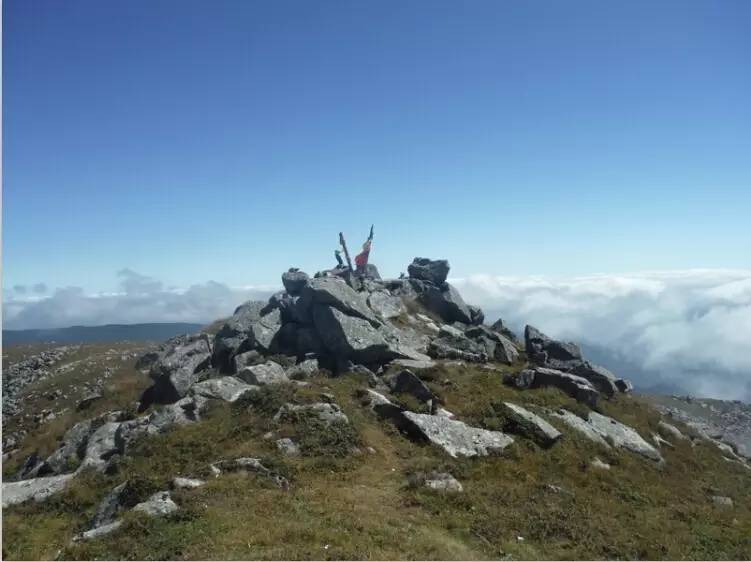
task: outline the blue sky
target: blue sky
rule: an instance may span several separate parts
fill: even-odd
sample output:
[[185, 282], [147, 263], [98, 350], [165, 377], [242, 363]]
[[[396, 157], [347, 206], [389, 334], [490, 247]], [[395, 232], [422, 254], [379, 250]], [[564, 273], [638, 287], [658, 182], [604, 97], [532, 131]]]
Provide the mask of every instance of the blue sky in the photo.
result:
[[212, 280], [232, 286], [277, 284], [281, 272], [293, 264], [311, 272], [332, 265], [338, 230], [344, 230], [352, 247], [361, 243], [371, 222], [377, 226], [372, 259], [386, 275], [397, 275], [414, 256], [447, 257], [454, 275], [577, 275], [674, 268], [746, 268], [751, 266], [751, 33], [751, 3], [744, 1], [475, 1], [469, 2], [201, 1], [6, 0], [3, 4], [3, 292], [14, 286], [81, 287], [86, 293], [116, 290], [123, 267], [181, 288]]

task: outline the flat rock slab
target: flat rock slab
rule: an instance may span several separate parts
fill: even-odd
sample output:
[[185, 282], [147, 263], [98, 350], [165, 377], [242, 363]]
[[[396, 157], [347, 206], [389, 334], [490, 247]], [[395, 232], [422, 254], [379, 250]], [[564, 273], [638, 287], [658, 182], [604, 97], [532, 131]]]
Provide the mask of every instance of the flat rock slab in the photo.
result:
[[511, 423], [514, 429], [520, 433], [529, 437], [541, 445], [547, 447], [552, 445], [563, 435], [556, 428], [539, 416], [529, 411], [522, 407], [510, 402], [503, 402], [504, 412]]
[[258, 389], [258, 386], [251, 385], [233, 376], [224, 376], [210, 379], [194, 384], [191, 388], [191, 393], [211, 399], [217, 399], [229, 402], [234, 402], [244, 396]]
[[565, 409], [561, 409], [556, 412], [552, 412], [551, 415], [560, 419], [570, 427], [574, 429], [583, 435], [588, 439], [609, 450], [610, 446], [596, 430], [585, 420], [573, 413]]
[[62, 491], [66, 487], [74, 474], [65, 474], [63, 475], [37, 478], [13, 482], [2, 482], [2, 507], [4, 508], [31, 500], [38, 502], [44, 501], [52, 495]]
[[634, 429], [613, 419], [595, 412], [589, 412], [589, 425], [602, 436], [610, 441], [615, 447], [622, 448], [629, 450], [657, 462], [663, 462], [663, 458], [657, 449], [644, 440]]
[[416, 413], [406, 411], [403, 415], [412, 425], [415, 432], [421, 435], [433, 444], [440, 447], [453, 457], [462, 456], [466, 457], [485, 456], [499, 453], [513, 442], [512, 438], [501, 432], [472, 427], [462, 422], [444, 417]]

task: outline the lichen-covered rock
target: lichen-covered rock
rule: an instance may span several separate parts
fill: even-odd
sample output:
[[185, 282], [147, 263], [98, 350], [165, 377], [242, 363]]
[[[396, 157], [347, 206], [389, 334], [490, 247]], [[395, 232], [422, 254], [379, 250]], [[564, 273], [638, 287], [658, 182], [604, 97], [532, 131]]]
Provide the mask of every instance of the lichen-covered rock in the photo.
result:
[[344, 280], [334, 277], [320, 277], [312, 280], [303, 292], [303, 296], [308, 293], [315, 308], [328, 307], [335, 309], [347, 316], [365, 320], [373, 327], [378, 328], [382, 323], [368, 306], [366, 294], [355, 292]]
[[263, 364], [246, 367], [237, 374], [238, 378], [251, 385], [262, 385], [277, 384], [287, 382], [289, 379], [283, 367], [277, 363], [270, 360]]
[[65, 433], [58, 449], [49, 456], [39, 471], [39, 475], [54, 474], [60, 474], [69, 471], [71, 467], [78, 464], [85, 454], [88, 441], [95, 429], [91, 420], [85, 420], [77, 423]]
[[545, 447], [553, 445], [562, 435], [559, 431], [546, 421], [539, 416], [518, 405], [508, 402], [503, 402], [504, 412], [513, 430], [531, 438], [539, 444]]
[[92, 468], [98, 471], [104, 471], [110, 458], [120, 451], [116, 442], [116, 434], [121, 424], [118, 422], [107, 422], [102, 425], [91, 435], [86, 446], [85, 456], [79, 467], [79, 471], [86, 468]]
[[2, 482], [2, 507], [4, 508], [31, 500], [38, 502], [44, 501], [51, 496], [62, 491], [66, 487], [74, 474], [65, 474], [63, 475], [35, 478], [13, 482]]
[[[532, 369], [533, 375], [533, 380], [531, 386], [535, 388], [548, 386], [552, 386], [558, 388], [577, 400], [586, 404], [591, 407], [595, 407], [598, 400], [599, 394], [592, 384], [584, 378], [557, 370], [541, 367], [536, 367]], [[530, 373], [526, 373], [527, 378]]]
[[382, 290], [371, 292], [367, 300], [367, 303], [373, 311], [385, 320], [398, 317], [405, 311], [405, 309], [401, 298], [391, 295], [388, 291]]
[[502, 433], [469, 426], [462, 422], [444, 417], [417, 413], [406, 411], [403, 416], [412, 424], [412, 436], [422, 436], [433, 444], [441, 448], [452, 457], [465, 457], [486, 456], [495, 453], [499, 453], [513, 442], [512, 438]]
[[419, 473], [411, 476], [410, 481], [412, 485], [421, 486], [436, 491], [444, 493], [459, 493], [463, 492], [463, 485], [449, 473], [432, 471], [428, 473]]
[[169, 403], [174, 402], [185, 396], [192, 385], [200, 379], [201, 372], [210, 367], [212, 351], [207, 334], [198, 334], [173, 339], [173, 344], [164, 350], [152, 365], [149, 373], [154, 382], [154, 386], [144, 392], [142, 399], [142, 408], [152, 403]]
[[595, 412], [590, 412], [588, 422], [591, 427], [604, 438], [605, 438], [616, 447], [626, 449], [641, 455], [657, 462], [663, 462], [663, 459], [658, 450], [647, 442], [632, 428], [613, 419]]
[[267, 310], [267, 303], [260, 301], [249, 301], [236, 309], [232, 317], [224, 324], [215, 337], [212, 364], [222, 372], [232, 374], [233, 363], [232, 356], [254, 349], [265, 352], [272, 350], [275, 336], [281, 327], [281, 315], [278, 309]]
[[162, 517], [175, 512], [179, 509], [177, 505], [172, 499], [169, 491], [164, 491], [162, 492], [158, 492], [149, 497], [146, 501], [140, 503], [133, 507], [133, 511], [141, 512], [153, 517]]
[[256, 390], [259, 387], [248, 384], [237, 378], [232, 376], [224, 376], [205, 380], [193, 385], [190, 390], [191, 394], [201, 396], [210, 399], [217, 399], [229, 402], [234, 402], [244, 396]]
[[551, 415], [560, 419], [569, 426], [585, 436], [589, 440], [594, 442], [603, 447], [609, 449], [610, 445], [603, 439], [602, 435], [598, 432], [586, 421], [570, 411], [564, 409], [560, 409], [555, 412], [551, 412]]

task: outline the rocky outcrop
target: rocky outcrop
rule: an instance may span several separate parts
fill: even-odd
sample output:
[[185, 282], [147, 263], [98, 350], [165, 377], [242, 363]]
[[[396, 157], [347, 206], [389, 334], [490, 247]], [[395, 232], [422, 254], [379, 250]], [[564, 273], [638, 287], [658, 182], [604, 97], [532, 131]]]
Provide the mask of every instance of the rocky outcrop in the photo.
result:
[[502, 433], [469, 426], [463, 422], [440, 416], [435, 416], [405, 411], [404, 416], [411, 425], [411, 435], [424, 438], [434, 445], [439, 447], [453, 457], [465, 457], [486, 456], [500, 453], [513, 442], [512, 438]]
[[555, 412], [551, 412], [551, 415], [559, 419], [591, 441], [605, 448], [609, 450], [610, 446], [605, 440], [602, 435], [591, 426], [588, 421], [565, 409], [560, 409]]
[[267, 304], [261, 301], [249, 301], [236, 309], [232, 317], [224, 324], [215, 337], [212, 359], [213, 366], [224, 373], [233, 374], [233, 365], [232, 358], [236, 355], [254, 349], [265, 353], [271, 351], [274, 347], [274, 339], [281, 326], [281, 314], [278, 309], [266, 310]]
[[528, 324], [525, 329], [525, 346], [527, 355], [530, 361], [541, 366], [569, 373], [578, 376], [587, 380], [601, 393], [609, 398], [618, 392], [628, 392], [632, 389], [630, 381], [618, 378], [605, 368], [585, 360], [578, 345], [570, 342], [564, 342], [552, 339]]
[[142, 410], [152, 403], [169, 403], [174, 402], [185, 396], [191, 386], [201, 378], [201, 372], [210, 367], [212, 351], [208, 336], [204, 334], [199, 334], [188, 336], [179, 336], [170, 340], [151, 365], [149, 372], [150, 377], [154, 380], [154, 385], [145, 391], [141, 401]]
[[537, 388], [549, 386], [558, 388], [575, 399], [592, 407], [596, 406], [599, 394], [592, 384], [587, 380], [581, 377], [553, 369], [541, 367], [534, 367], [506, 377], [504, 381], [521, 389], [530, 388]]
[[506, 430], [526, 436], [530, 438], [539, 444], [544, 447], [551, 447], [562, 435], [558, 430], [542, 418], [526, 409], [510, 402], [503, 402], [504, 414], [509, 423]]
[[89, 468], [99, 471], [104, 471], [110, 458], [118, 452], [118, 447], [116, 441], [116, 434], [121, 424], [120, 422], [107, 422], [102, 425], [92, 434], [87, 443], [84, 457], [78, 470]]
[[414, 487], [422, 487], [439, 492], [453, 494], [463, 492], [463, 487], [461, 483], [449, 473], [432, 471], [428, 473], [415, 473], [408, 478], [409, 483]]

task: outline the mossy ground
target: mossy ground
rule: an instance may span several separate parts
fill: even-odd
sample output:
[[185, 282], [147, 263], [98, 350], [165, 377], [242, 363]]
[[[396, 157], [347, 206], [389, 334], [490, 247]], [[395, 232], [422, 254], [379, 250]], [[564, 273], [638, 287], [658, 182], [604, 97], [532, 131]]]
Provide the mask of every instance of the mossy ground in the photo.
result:
[[[506, 557], [516, 559], [747, 559], [751, 557], [751, 472], [724, 459], [711, 444], [676, 443], [675, 449], [663, 450], [667, 464], [662, 468], [631, 453], [598, 448], [552, 418], [565, 437], [548, 450], [519, 437], [503, 456], [477, 459], [453, 459], [431, 446], [412, 442], [360, 404], [356, 392], [367, 385], [363, 376], [348, 375], [337, 378], [314, 377], [309, 387], [282, 386], [265, 391], [262, 397], [231, 405], [216, 403], [202, 422], [142, 442], [114, 476], [88, 475], [45, 504], [29, 504], [4, 510], [3, 556], [9, 559], [496, 559]], [[555, 389], [518, 391], [502, 384], [502, 373], [471, 366], [444, 366], [420, 373], [447, 408], [468, 423], [489, 427], [504, 423], [493, 404], [505, 399], [531, 407], [581, 407]], [[106, 538], [70, 546], [72, 535], [85, 529], [99, 502], [110, 488], [127, 478], [136, 484], [134, 502], [165, 488], [176, 475], [209, 478], [206, 487], [172, 493], [181, 511], [164, 520], [128, 515], [122, 529]], [[331, 393], [349, 417], [354, 431], [327, 438], [324, 427], [304, 428], [291, 422], [279, 428], [269, 419], [283, 401], [310, 402], [318, 399], [321, 392]], [[290, 490], [279, 489], [262, 476], [237, 474], [209, 477], [207, 466], [211, 461], [252, 455], [291, 480]], [[631, 425], [647, 438], [656, 427], [659, 415], [636, 397], [624, 396], [602, 404], [601, 411]], [[408, 474], [428, 470], [450, 471], [465, 486], [462, 495], [446, 495], [407, 485]], [[265, 435], [271, 429], [278, 436], [292, 436], [306, 444], [306, 454], [296, 459], [283, 456]], [[730, 495], [736, 505], [728, 510], [713, 506], [711, 495]], [[609, 472], [591, 469], [588, 462], [596, 455], [613, 466]]]

